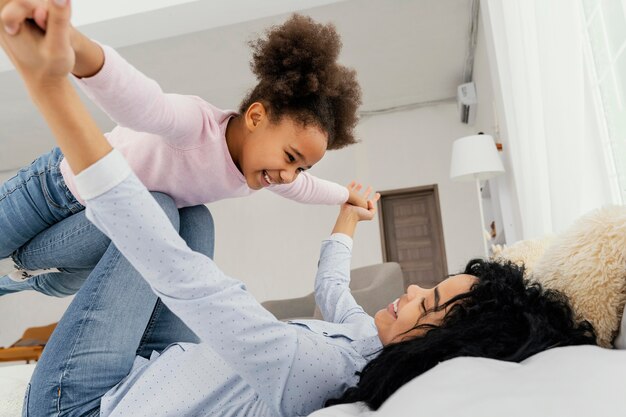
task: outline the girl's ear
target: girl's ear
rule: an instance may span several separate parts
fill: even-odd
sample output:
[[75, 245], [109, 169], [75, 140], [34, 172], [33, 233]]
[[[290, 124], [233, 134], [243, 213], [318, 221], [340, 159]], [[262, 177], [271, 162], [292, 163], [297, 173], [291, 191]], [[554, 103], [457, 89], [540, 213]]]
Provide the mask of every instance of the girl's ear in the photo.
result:
[[251, 131], [255, 130], [257, 126], [261, 123], [261, 121], [267, 117], [266, 107], [260, 102], [253, 102], [248, 108], [245, 114], [245, 123], [247, 128]]

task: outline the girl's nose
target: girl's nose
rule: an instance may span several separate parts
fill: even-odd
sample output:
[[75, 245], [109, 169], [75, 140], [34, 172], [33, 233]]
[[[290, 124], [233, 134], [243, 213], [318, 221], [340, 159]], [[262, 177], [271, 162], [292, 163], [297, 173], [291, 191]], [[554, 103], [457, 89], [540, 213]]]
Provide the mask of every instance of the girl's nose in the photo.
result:
[[280, 172], [281, 181], [284, 183], [289, 183], [293, 182], [296, 178], [297, 174], [297, 168], [290, 168], [282, 170]]

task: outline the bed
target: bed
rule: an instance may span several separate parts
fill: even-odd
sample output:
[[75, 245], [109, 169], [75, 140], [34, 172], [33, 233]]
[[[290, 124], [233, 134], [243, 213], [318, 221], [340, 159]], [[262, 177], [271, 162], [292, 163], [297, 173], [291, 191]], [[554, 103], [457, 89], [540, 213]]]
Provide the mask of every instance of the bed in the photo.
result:
[[[313, 413], [310, 417], [399, 417], [439, 415], [494, 417], [549, 417], [576, 417], [581, 416], [626, 417], [626, 350], [606, 349], [592, 346], [556, 348], [540, 353], [519, 364], [481, 358], [456, 358], [445, 362], [407, 384], [387, 401], [380, 410], [373, 412], [366, 410], [362, 404], [352, 404], [330, 407]], [[0, 417], [20, 417], [24, 391], [34, 368], [33, 364], [0, 367]]]
[[449, 416], [462, 417], [553, 417], [626, 416], [626, 350], [606, 349], [593, 346], [577, 346], [556, 348], [540, 353], [519, 364], [481, 358], [457, 358], [444, 362], [407, 384], [386, 401], [377, 412], [369, 412], [362, 405], [354, 404], [331, 407], [314, 413], [309, 417], [349, 417], [358, 416], [381, 417]]

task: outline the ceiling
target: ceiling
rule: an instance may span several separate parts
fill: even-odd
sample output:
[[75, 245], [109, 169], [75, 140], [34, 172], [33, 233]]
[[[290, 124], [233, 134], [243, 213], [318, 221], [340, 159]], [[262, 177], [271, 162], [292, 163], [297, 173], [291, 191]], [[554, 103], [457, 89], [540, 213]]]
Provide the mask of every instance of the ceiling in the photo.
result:
[[[344, 46], [340, 57], [341, 63], [356, 68], [363, 91], [364, 104], [361, 111], [370, 111], [411, 104], [449, 99], [456, 95], [456, 88], [462, 81], [468, 53], [472, 0], [349, 0], [345, 1], [317, 0], [298, 1], [290, 0], [233, 0], [228, 2], [167, 0], [159, 0], [157, 4], [169, 6], [121, 16], [94, 23], [97, 13], [84, 17], [85, 25], [76, 23], [81, 30], [93, 38], [116, 47], [126, 59], [161, 84], [165, 91], [198, 95], [220, 107], [236, 108], [244, 93], [256, 83], [249, 69], [250, 54], [247, 43], [269, 26], [282, 22], [289, 13], [297, 9], [321, 22], [333, 22], [341, 35]], [[15, 170], [52, 146], [53, 141], [45, 125], [29, 101], [24, 88], [14, 71], [7, 70], [6, 60], [0, 63], [0, 172]], [[94, 115], [103, 129], [108, 130], [113, 124], [91, 104]], [[92, 7], [105, 7], [107, 3], [99, 2]], [[317, 7], [301, 9], [304, 5]], [[216, 3], [227, 4], [217, 8]]]

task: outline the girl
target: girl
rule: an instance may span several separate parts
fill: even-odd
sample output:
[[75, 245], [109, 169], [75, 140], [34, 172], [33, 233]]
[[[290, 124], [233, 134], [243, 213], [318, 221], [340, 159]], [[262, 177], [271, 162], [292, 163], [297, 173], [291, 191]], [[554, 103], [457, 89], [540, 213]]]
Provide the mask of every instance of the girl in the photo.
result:
[[[30, 30], [13, 39], [1, 36], [2, 42], [55, 135], [77, 177], [76, 186], [87, 203], [87, 216], [107, 235], [162, 299], [203, 341], [199, 344], [178, 343], [147, 360], [138, 359], [129, 375], [101, 399], [100, 405], [86, 413], [66, 409], [60, 384], [55, 391], [38, 392], [50, 388], [41, 386], [35, 374], [25, 405], [26, 415], [178, 416], [183, 415], [244, 416], [304, 416], [323, 406], [327, 399], [342, 396], [338, 401], [364, 400], [375, 409], [401, 385], [443, 360], [462, 355], [484, 356], [515, 361], [556, 345], [592, 343], [596, 340], [590, 324], [574, 322], [571, 307], [558, 295], [524, 283], [520, 267], [471, 261], [464, 274], [451, 277], [429, 291], [412, 285], [407, 292], [371, 318], [364, 313], [348, 292], [351, 238], [359, 221], [373, 218], [375, 199], [368, 201], [368, 209], [343, 204], [331, 237], [323, 244], [316, 284], [316, 299], [327, 321], [279, 322], [259, 305], [240, 282], [225, 275], [209, 258], [190, 249], [169, 225], [169, 220], [133, 173], [124, 158], [101, 135], [65, 76], [72, 66], [73, 55], [69, 43], [69, 6], [65, 0], [56, 0], [50, 11], [50, 23], [46, 35]], [[46, 347], [44, 354], [53, 355], [64, 348], [58, 344]], [[72, 326], [73, 320], [64, 318], [60, 325]]]
[[[238, 112], [221, 110], [197, 97], [163, 93], [159, 86], [134, 68], [112, 49], [95, 43], [72, 28], [70, 34], [75, 60], [72, 71], [82, 89], [119, 125], [106, 135], [109, 143], [124, 155], [133, 170], [149, 190], [170, 194], [179, 209], [229, 198], [245, 196], [264, 188], [290, 199], [309, 204], [341, 204], [347, 202], [365, 207], [366, 203], [358, 194], [340, 185], [319, 179], [305, 172], [322, 158], [327, 149], [339, 149], [354, 143], [353, 129], [357, 121], [356, 110], [360, 103], [360, 90], [353, 71], [336, 63], [340, 47], [339, 37], [332, 25], [317, 24], [307, 17], [295, 15], [285, 23], [268, 31], [265, 37], [253, 42], [253, 70], [260, 81], [242, 102]], [[57, 148], [38, 159], [0, 187], [0, 259], [8, 257], [38, 233], [65, 218], [84, 209], [84, 197], [77, 191], [72, 170], [61, 151]], [[49, 273], [30, 280], [36, 272], [27, 271], [14, 256], [18, 271], [14, 274], [0, 278], [0, 295], [27, 289], [34, 289], [49, 295], [64, 296], [75, 293], [84, 279], [82, 274]], [[2, 15], [6, 30], [14, 37], [32, 16], [42, 28], [46, 28], [48, 3], [41, 0], [12, 0], [3, 8]]]

